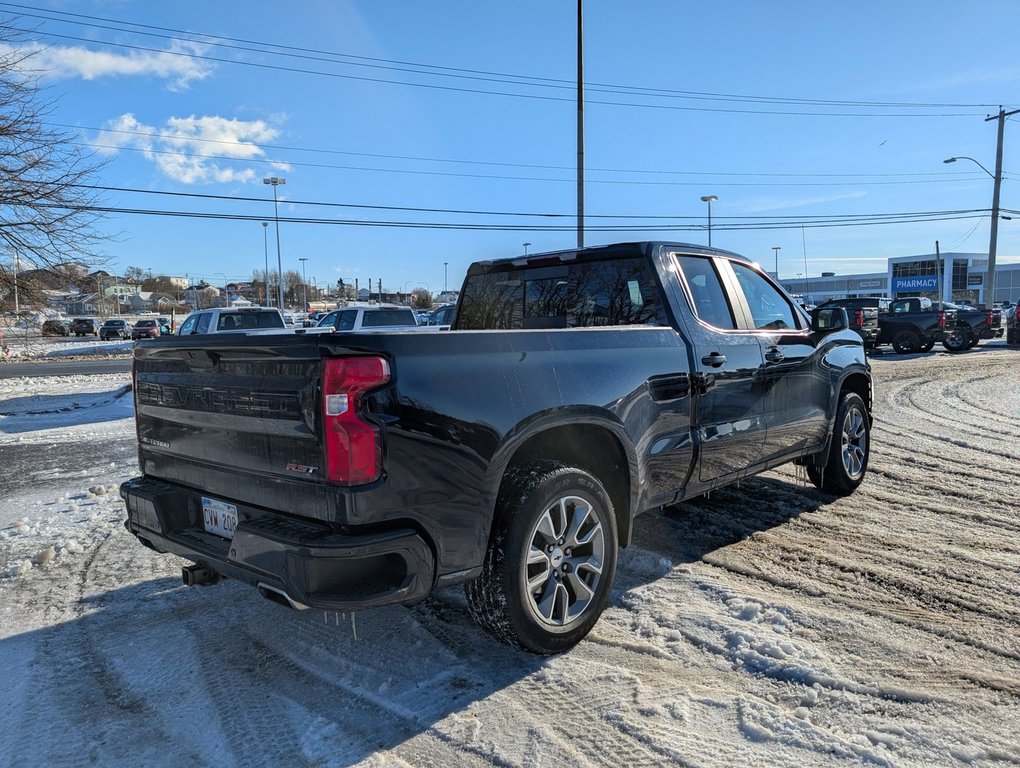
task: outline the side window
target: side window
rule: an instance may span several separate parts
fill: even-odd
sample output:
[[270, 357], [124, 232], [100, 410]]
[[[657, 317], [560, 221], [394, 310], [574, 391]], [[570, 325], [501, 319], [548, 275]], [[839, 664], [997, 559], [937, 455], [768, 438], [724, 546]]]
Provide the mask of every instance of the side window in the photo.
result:
[[752, 316], [755, 329], [770, 330], [795, 329], [799, 327], [793, 307], [783, 295], [761, 275], [747, 266], [738, 262], [730, 262], [736, 277], [743, 291]]
[[212, 316], [211, 313], [204, 313], [199, 316], [195, 333], [200, 334], [208, 334]]
[[662, 326], [670, 325], [661, 300], [657, 277], [648, 259], [628, 257], [586, 262], [570, 267], [572, 290], [569, 325], [576, 327], [635, 325]]
[[189, 335], [193, 333], [197, 322], [197, 317], [193, 316], [189, 316], [181, 326], [178, 332], [179, 335]]
[[719, 276], [711, 259], [702, 257], [677, 255], [677, 259], [690, 292], [690, 297], [693, 304], [693, 310], [699, 319], [708, 324], [720, 329], [736, 329], [733, 315]]
[[217, 321], [217, 331], [232, 331], [240, 327], [239, 320], [239, 316], [228, 314], [220, 314]]
[[319, 327], [335, 327], [340, 313], [336, 311], [327, 314], [320, 318], [316, 325]]
[[349, 331], [353, 329], [355, 325], [357, 317], [357, 310], [348, 310], [341, 313], [340, 314], [337, 326], [337, 331]]

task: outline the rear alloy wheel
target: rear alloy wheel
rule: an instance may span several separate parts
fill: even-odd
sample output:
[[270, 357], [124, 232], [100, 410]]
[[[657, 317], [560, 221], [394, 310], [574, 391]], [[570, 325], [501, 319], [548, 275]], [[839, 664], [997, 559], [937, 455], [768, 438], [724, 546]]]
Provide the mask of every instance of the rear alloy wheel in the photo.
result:
[[968, 349], [971, 341], [971, 334], [965, 330], [957, 328], [948, 333], [942, 342], [943, 347], [950, 352], [960, 352]]
[[922, 342], [918, 334], [912, 331], [903, 330], [896, 333], [892, 339], [891, 343], [895, 351], [900, 354], [907, 354], [916, 352], [920, 350]]
[[464, 587], [472, 616], [488, 633], [502, 641], [537, 654], [555, 654], [569, 649], [589, 633], [607, 604], [615, 572], [618, 543], [614, 509], [607, 492], [598, 480], [582, 469], [546, 461], [513, 468], [503, 482], [497, 502], [492, 534], [481, 574]]
[[867, 469], [870, 452], [870, 432], [871, 420], [862, 398], [854, 392], [844, 392], [837, 411], [832, 438], [825, 466], [819, 467], [812, 464], [807, 467], [809, 478], [818, 489], [838, 495], [847, 495], [853, 492], [863, 481]]

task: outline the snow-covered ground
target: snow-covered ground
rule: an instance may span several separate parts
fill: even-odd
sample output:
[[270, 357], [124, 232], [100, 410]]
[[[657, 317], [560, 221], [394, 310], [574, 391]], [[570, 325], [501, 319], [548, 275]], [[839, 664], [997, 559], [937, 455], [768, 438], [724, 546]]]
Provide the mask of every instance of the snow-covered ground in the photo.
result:
[[127, 375], [0, 380], [0, 763], [7, 765], [221, 766], [752, 765], [1003, 766], [1020, 762], [1020, 352], [992, 343], [969, 353], [875, 358], [876, 420], [870, 475], [855, 496], [840, 500], [814, 490], [790, 467], [638, 521], [634, 545], [623, 552], [611, 605], [589, 639], [565, 655], [543, 660], [491, 642], [470, 620], [459, 589], [444, 590], [418, 606], [343, 615], [288, 611], [231, 581], [208, 589], [180, 587], [180, 560], [147, 551], [125, 532], [117, 484], [137, 473]]

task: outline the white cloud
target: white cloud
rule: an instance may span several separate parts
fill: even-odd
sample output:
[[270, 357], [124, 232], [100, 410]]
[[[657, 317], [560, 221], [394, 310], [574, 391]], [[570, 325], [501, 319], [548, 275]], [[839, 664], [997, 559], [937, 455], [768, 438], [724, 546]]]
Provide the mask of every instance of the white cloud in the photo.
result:
[[[186, 184], [208, 183], [253, 182], [262, 175], [255, 168], [235, 166], [230, 160], [261, 160], [266, 154], [259, 144], [273, 141], [279, 134], [278, 129], [261, 120], [245, 121], [217, 116], [171, 117], [162, 128], [140, 123], [133, 114], [128, 113], [107, 122], [105, 129], [98, 134], [96, 142], [102, 154], [115, 154], [120, 147], [139, 149], [168, 177]], [[288, 165], [272, 161], [269, 166], [276, 170], [288, 170]]]
[[[117, 76], [152, 76], [167, 80], [170, 90], [182, 90], [187, 88], [192, 81], [204, 79], [212, 73], [213, 67], [210, 62], [194, 58], [192, 54], [202, 54], [208, 47], [198, 43], [174, 40], [169, 50], [159, 52], [133, 51], [122, 54], [76, 46], [22, 47], [17, 49], [21, 54], [30, 53], [30, 57], [25, 61], [25, 67], [53, 78], [80, 78], [87, 80]], [[0, 52], [7, 53], [17, 50], [8, 45], [2, 45]]]

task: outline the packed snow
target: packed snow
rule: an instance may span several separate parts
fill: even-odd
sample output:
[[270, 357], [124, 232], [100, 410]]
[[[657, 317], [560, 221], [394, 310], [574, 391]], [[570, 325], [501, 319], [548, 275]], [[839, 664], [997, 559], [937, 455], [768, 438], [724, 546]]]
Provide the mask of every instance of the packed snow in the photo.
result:
[[118, 483], [137, 474], [128, 374], [0, 380], [0, 660], [5, 690], [0, 705], [0, 762], [9, 765], [213, 766], [750, 765], [1002, 766], [1020, 764], [1020, 391], [1016, 385], [1020, 352], [992, 342], [961, 355], [876, 356], [875, 424], [869, 476], [855, 495], [841, 500], [815, 490], [791, 466], [637, 521], [634, 545], [623, 551], [611, 604], [589, 639], [561, 657], [536, 658], [493, 642], [470, 621], [460, 589], [443, 590], [419, 605], [347, 614], [290, 611], [231, 581], [207, 588], [180, 586], [180, 559], [143, 549], [126, 531]]

